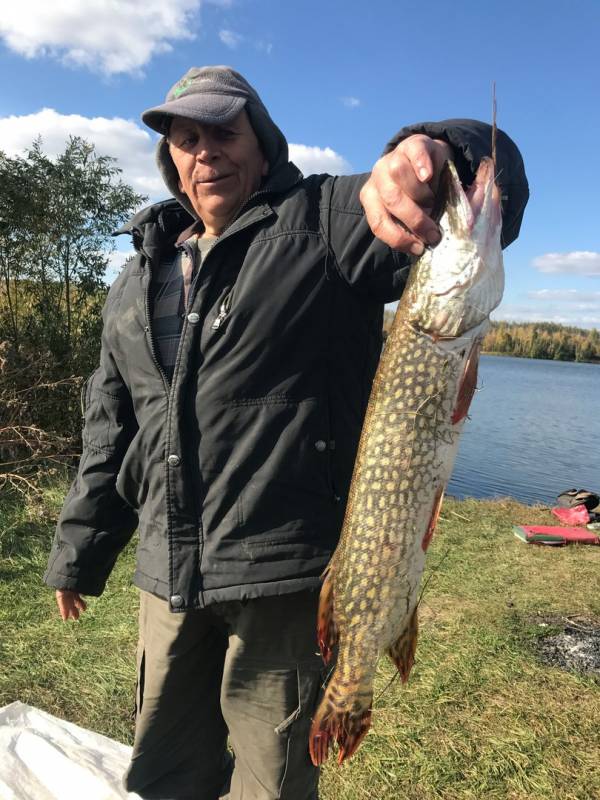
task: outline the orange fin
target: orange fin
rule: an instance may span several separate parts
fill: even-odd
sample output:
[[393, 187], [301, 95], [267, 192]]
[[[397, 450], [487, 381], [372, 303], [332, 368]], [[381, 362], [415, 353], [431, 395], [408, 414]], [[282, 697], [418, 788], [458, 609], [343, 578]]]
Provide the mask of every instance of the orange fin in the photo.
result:
[[333, 571], [330, 564], [325, 570], [323, 582], [320, 593], [317, 624], [317, 636], [319, 647], [324, 663], [328, 664], [331, 659], [333, 650], [337, 644], [338, 640], [338, 632], [334, 620], [333, 596], [334, 590]]
[[478, 340], [472, 347], [467, 360], [461, 381], [455, 406], [452, 417], [452, 424], [456, 424], [466, 417], [475, 392], [477, 380], [480, 343]]
[[338, 691], [335, 687], [335, 675], [314, 717], [309, 737], [309, 749], [312, 762], [315, 766], [319, 766], [327, 760], [331, 741], [335, 740], [338, 745], [338, 764], [341, 764], [355, 753], [362, 740], [370, 728], [372, 696], [361, 695], [360, 699], [356, 699], [349, 711], [346, 707], [340, 708], [337, 698]]
[[404, 683], [407, 681], [414, 662], [418, 633], [418, 624], [417, 609], [415, 608], [409, 622], [407, 627], [396, 641], [389, 647], [388, 654], [396, 666]]
[[423, 551], [426, 551], [430, 543], [434, 533], [440, 513], [444, 494], [444, 488], [442, 487], [438, 489], [435, 497], [429, 524], [421, 544]]

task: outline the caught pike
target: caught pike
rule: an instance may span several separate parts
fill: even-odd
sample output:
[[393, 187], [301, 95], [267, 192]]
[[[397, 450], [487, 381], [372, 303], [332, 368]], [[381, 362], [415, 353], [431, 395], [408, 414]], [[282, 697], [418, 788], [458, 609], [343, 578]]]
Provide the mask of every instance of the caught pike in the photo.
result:
[[314, 765], [325, 762], [331, 740], [338, 742], [340, 763], [352, 755], [370, 727], [374, 675], [379, 654], [387, 652], [406, 682], [414, 661], [418, 627], [417, 605], [426, 552], [438, 518], [444, 489], [453, 468], [460, 432], [476, 387], [478, 356], [491, 312], [501, 301], [504, 279], [500, 239], [501, 229], [500, 195], [494, 180], [494, 161], [483, 159], [470, 190], [464, 192], [453, 163], [448, 161], [441, 175], [434, 218], [442, 229], [442, 240], [434, 250], [426, 250], [412, 268], [376, 374], [360, 440], [341, 538], [324, 576], [318, 616], [318, 639], [324, 661], [329, 663], [335, 646], [338, 650], [335, 668], [311, 727], [309, 749]]

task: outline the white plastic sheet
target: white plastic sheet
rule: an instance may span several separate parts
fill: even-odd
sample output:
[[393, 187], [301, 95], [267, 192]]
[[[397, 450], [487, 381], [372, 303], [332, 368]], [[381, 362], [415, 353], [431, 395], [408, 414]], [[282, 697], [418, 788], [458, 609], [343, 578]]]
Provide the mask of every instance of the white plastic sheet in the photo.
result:
[[139, 800], [139, 796], [125, 791], [120, 783], [129, 760], [131, 748], [106, 737], [60, 719], [26, 704], [15, 702], [0, 709], [0, 800]]

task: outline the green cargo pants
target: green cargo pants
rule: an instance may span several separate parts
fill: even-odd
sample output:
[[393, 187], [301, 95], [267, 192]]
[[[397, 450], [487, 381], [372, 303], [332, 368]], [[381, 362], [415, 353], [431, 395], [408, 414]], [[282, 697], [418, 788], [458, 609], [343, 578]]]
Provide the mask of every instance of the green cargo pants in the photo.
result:
[[[306, 591], [280, 596], [222, 603], [197, 611], [170, 613], [167, 602], [150, 594], [141, 592], [135, 741], [130, 765], [124, 779], [125, 788], [151, 800], [317, 800], [319, 770], [312, 765], [308, 752], [309, 727], [323, 678], [322, 661], [317, 653], [316, 632], [318, 593]], [[228, 736], [234, 759], [227, 749]]]

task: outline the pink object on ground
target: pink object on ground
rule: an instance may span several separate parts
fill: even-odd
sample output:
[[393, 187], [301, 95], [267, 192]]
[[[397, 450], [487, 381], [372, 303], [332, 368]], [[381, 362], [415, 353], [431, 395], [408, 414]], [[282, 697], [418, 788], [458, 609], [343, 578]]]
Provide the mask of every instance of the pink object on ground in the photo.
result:
[[558, 507], [552, 508], [552, 513], [562, 522], [569, 525], [587, 524], [590, 520], [590, 516], [587, 507], [584, 505], [579, 505], [571, 508]]
[[600, 545], [600, 536], [592, 531], [575, 527], [547, 526], [514, 526], [515, 535], [522, 540], [529, 543], [534, 543], [556, 545], [563, 545], [571, 542]]

